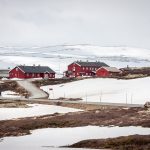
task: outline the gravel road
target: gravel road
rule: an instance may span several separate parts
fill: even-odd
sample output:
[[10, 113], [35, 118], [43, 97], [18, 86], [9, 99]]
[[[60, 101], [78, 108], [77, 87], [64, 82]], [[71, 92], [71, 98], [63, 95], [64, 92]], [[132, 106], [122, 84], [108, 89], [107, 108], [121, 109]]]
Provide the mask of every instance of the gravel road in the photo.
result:
[[21, 80], [16, 82], [18, 83], [18, 84], [29, 92], [29, 93], [32, 95], [28, 98], [33, 99], [47, 98], [48, 95], [43, 91], [38, 88], [33, 84], [29, 81], [27, 80]]

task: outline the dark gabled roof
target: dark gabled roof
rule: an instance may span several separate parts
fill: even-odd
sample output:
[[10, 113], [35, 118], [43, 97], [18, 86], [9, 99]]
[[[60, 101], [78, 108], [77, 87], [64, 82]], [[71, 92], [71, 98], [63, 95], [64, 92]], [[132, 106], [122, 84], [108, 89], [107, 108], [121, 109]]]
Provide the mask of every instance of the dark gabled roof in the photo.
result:
[[47, 72], [51, 73], [55, 73], [52, 69], [47, 66], [16, 66], [26, 73], [43, 73]]
[[108, 65], [102, 62], [96, 61], [98, 62], [91, 62], [87, 61], [85, 62], [79, 61], [75, 61], [77, 62], [73, 62], [79, 64], [81, 66], [87, 67], [85, 66], [90, 67], [100, 67], [104, 66], [109, 67]]

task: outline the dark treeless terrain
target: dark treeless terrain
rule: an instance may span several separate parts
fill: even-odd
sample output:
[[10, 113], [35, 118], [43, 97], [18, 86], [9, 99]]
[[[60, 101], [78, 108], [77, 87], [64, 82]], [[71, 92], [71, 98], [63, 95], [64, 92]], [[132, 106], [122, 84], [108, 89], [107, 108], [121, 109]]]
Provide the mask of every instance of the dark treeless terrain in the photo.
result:
[[8, 90], [13, 91], [20, 94], [20, 95], [24, 96], [28, 96], [31, 94], [23, 88], [18, 85], [16, 81], [4, 81], [4, 83], [0, 83], [0, 93], [3, 91], [7, 91]]
[[101, 139], [86, 140], [82, 141], [79, 142], [69, 146], [67, 147], [78, 148], [88, 148], [101, 149], [105, 149], [103, 148], [107, 149], [110, 148], [108, 149], [119, 150], [150, 150], [150, 135], [131, 135], [133, 136], [128, 136], [115, 138]]
[[[102, 106], [98, 106], [82, 104], [73, 104], [61, 103], [49, 102], [47, 101], [42, 103], [48, 104], [52, 104], [56, 105], [65, 106], [76, 108], [84, 109], [86, 111], [74, 112], [75, 113], [59, 114], [57, 113], [52, 115], [48, 115], [35, 117], [30, 117], [22, 118], [14, 120], [10, 120], [0, 121], [0, 137], [11, 136], [17, 136], [21, 135], [30, 134], [30, 130], [34, 130], [35, 129], [51, 127], [55, 128], [60, 127], [58, 128], [69, 127], [85, 126], [89, 125], [104, 126], [109, 126], [113, 125], [118, 126], [135, 126], [150, 127], [150, 110], [143, 108], [126, 108], [120, 107]], [[41, 103], [43, 102], [38, 102]]]

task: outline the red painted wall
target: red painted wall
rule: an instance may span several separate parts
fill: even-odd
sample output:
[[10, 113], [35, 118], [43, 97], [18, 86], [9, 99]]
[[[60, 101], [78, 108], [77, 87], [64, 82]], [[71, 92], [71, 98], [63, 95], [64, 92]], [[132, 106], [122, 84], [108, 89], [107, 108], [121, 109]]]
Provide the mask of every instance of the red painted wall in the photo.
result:
[[46, 78], [44, 77], [49, 78], [55, 78], [55, 73], [39, 73], [41, 74], [37, 73], [25, 73], [20, 69], [17, 67], [16, 67], [10, 71], [9, 74], [9, 78], [19, 78], [23, 79], [36, 78]]
[[109, 70], [108, 72], [106, 69], [102, 68], [98, 69], [96, 72], [96, 76], [99, 77], [106, 77], [110, 76]]
[[68, 71], [71, 71], [73, 74], [69, 77], [74, 77], [81, 76], [81, 74], [82, 72], [82, 75], [87, 76], [93, 76], [93, 71], [95, 71], [99, 68], [93, 67], [89, 66], [91, 67], [87, 67], [81, 66], [75, 63], [73, 63], [68, 66]]
[[70, 71], [74, 74], [71, 75], [76, 77], [79, 76], [79, 72], [81, 72], [82, 71], [81, 66], [80, 66], [75, 63], [73, 63], [68, 66], [68, 71]]
[[21, 70], [18, 68], [16, 67], [10, 71], [9, 74], [9, 78], [21, 78], [21, 79], [25, 78], [25, 73]]

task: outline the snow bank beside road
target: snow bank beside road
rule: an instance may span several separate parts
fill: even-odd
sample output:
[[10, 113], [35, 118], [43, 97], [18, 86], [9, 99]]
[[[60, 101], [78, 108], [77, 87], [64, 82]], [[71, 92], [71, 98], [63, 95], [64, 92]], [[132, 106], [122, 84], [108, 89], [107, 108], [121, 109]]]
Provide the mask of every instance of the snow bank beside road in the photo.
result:
[[120, 103], [124, 103], [143, 104], [150, 99], [149, 88], [150, 90], [150, 78], [148, 77], [146, 78], [134, 79], [130, 80], [126, 80], [108, 79], [100, 78], [92, 79], [88, 79], [62, 84], [46, 86], [41, 87], [45, 92], [49, 93], [49, 98], [52, 99], [56, 99], [61, 97], [70, 98], [81, 98], [85, 101], [92, 102], [98, 102], [103, 101], [101, 102]]

